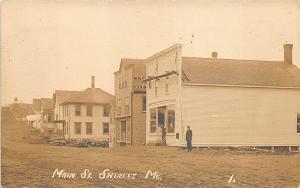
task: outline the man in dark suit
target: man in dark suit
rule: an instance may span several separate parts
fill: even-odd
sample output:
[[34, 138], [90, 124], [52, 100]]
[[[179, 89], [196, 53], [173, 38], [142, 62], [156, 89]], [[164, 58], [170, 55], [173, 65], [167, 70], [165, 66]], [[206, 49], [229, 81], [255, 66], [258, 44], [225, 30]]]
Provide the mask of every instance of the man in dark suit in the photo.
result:
[[187, 126], [186, 137], [188, 151], [192, 151], [192, 129], [191, 131], [190, 126]]

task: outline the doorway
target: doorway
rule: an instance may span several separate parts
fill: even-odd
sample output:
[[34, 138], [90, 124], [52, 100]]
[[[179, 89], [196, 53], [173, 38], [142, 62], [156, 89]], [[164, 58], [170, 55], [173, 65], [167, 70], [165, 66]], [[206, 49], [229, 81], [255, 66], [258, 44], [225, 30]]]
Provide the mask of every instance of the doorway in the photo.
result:
[[166, 106], [162, 106], [164, 107], [158, 107], [158, 125], [161, 129], [162, 136], [161, 139], [163, 144], [166, 144]]

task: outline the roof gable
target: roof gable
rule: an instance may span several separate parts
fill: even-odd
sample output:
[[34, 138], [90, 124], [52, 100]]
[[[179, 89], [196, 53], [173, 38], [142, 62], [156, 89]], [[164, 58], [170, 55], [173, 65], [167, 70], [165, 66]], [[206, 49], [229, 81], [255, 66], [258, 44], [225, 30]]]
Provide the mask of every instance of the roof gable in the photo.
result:
[[70, 103], [81, 103], [100, 104], [109, 104], [114, 100], [114, 96], [103, 90], [99, 88], [89, 88], [85, 90], [77, 93], [72, 96], [67, 100], [63, 102], [63, 104]]
[[70, 98], [77, 93], [81, 92], [83, 91], [74, 91], [60, 90], [56, 90], [54, 96], [54, 102], [59, 105], [60, 104], [61, 104], [66, 101], [66, 100]]

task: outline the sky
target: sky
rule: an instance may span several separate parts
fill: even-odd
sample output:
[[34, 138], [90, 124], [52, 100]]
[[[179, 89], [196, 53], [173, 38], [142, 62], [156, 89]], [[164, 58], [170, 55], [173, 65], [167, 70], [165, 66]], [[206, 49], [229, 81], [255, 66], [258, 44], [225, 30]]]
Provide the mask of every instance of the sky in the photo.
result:
[[293, 43], [293, 63], [300, 67], [300, 0], [265, 1], [229, 0], [225, 1], [217, 0], [213, 1], [205, 0], [200, 1], [168, 0], [155, 1], [95, 0], [3, 0], [1, 4], [1, 100], [3, 105], [13, 102], [14, 97], [18, 97], [20, 102], [32, 103], [32, 98], [52, 97], [55, 90], [81, 90], [90, 87], [90, 77], [95, 74], [96, 80], [96, 86], [114, 94], [114, 79], [113, 72], [117, 71], [121, 58], [146, 58], [176, 43], [181, 43], [183, 47], [183, 56], [211, 57], [211, 51], [218, 51], [218, 58], [269, 60], [283, 60], [283, 43]]

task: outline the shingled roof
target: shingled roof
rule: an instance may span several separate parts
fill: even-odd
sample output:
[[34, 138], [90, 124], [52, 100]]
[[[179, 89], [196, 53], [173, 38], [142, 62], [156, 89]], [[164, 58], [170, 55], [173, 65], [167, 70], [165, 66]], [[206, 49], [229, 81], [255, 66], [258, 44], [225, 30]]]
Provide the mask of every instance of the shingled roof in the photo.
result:
[[109, 104], [114, 100], [114, 96], [103, 90], [99, 88], [88, 88], [83, 91], [77, 93], [67, 100], [63, 102], [63, 104], [70, 103], [84, 103], [101, 104]]
[[300, 87], [300, 69], [295, 66], [296, 65], [286, 63], [279, 61], [270, 61], [248, 60], [218, 59], [220, 58], [206, 58], [186, 57], [182, 57], [182, 69], [185, 79], [183, 79], [183, 83], [215, 84], [230, 85], [264, 86], [289, 87]]
[[74, 95], [83, 91], [74, 91], [60, 90], [56, 90], [54, 94], [54, 98], [53, 96], [54, 99], [57, 104], [61, 104], [72, 97]]

